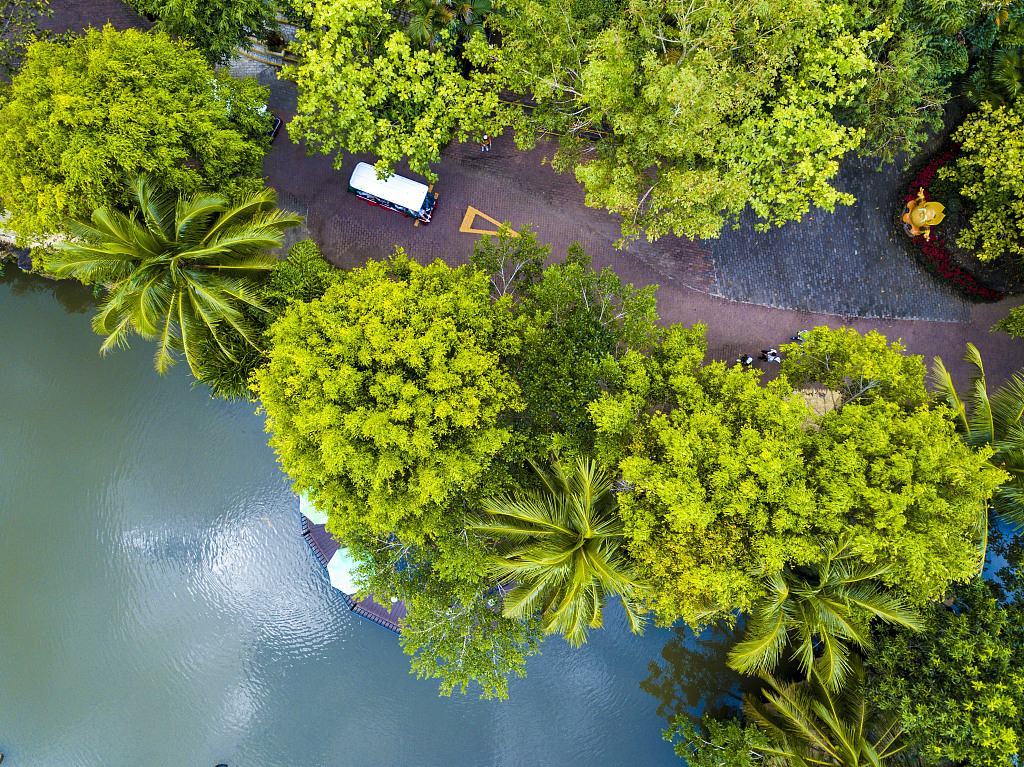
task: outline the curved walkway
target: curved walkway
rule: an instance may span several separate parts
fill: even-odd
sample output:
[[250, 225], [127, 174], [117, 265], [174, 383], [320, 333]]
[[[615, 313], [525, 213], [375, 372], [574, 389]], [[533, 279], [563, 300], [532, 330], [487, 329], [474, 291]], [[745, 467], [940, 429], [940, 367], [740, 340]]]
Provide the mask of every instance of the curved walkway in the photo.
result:
[[[551, 148], [543, 145], [528, 153], [517, 150], [509, 135], [495, 137], [492, 151], [484, 154], [473, 144], [449, 146], [437, 167], [440, 202], [430, 227], [415, 227], [401, 216], [364, 204], [345, 192], [353, 164], [373, 157], [342, 155], [339, 171], [333, 167], [333, 157], [307, 156], [304, 145], [292, 143], [284, 127], [263, 165], [269, 184], [279, 190], [281, 202], [308, 215], [307, 229], [333, 263], [347, 268], [391, 253], [397, 244], [422, 263], [438, 258], [453, 266], [467, 263], [478, 235], [462, 229], [489, 227], [484, 218], [464, 227], [470, 207], [518, 229], [532, 222], [540, 239], [552, 245], [552, 257], [559, 260], [572, 240], [582, 241], [597, 267], [611, 265], [627, 283], [658, 285], [659, 312], [665, 322], [707, 323], [710, 358], [734, 360], [739, 354], [782, 344], [800, 329], [817, 325], [847, 325], [864, 332], [876, 328], [891, 339], [902, 339], [912, 354], [943, 356], [954, 376], [964, 382], [968, 368], [958, 361], [969, 340], [981, 349], [991, 384], [999, 383], [1024, 366], [1024, 343], [987, 329], [1024, 299], [1009, 299], [995, 305], [972, 305], [950, 292], [920, 268], [890, 239], [891, 195], [900, 170], [892, 166], [878, 173], [867, 160], [849, 160], [841, 172], [840, 185], [861, 197], [858, 204], [829, 215], [814, 210], [801, 222], [758, 234], [745, 216], [741, 230], [726, 230], [718, 241], [696, 242], [668, 236], [655, 243], [637, 242], [624, 251], [613, 248], [620, 232], [616, 220], [602, 211], [585, 208], [583, 191], [571, 176], [557, 175], [542, 161]], [[117, 28], [149, 26], [120, 0], [63, 0], [50, 27], [77, 31], [111, 21]], [[252, 75], [271, 88], [270, 107], [287, 122], [297, 110], [295, 85], [278, 80], [273, 69], [239, 56], [231, 69], [237, 75]]]

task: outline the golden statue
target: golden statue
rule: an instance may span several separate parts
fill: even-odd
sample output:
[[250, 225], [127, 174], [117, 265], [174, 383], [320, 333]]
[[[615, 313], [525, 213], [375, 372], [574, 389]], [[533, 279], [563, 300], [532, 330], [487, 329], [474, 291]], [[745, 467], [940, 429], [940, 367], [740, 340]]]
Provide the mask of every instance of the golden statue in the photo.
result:
[[941, 203], [925, 201], [924, 188], [919, 188], [917, 198], [907, 203], [902, 218], [906, 233], [912, 237], [922, 235], [926, 240], [930, 240], [930, 228], [940, 223], [944, 218], [944, 207]]

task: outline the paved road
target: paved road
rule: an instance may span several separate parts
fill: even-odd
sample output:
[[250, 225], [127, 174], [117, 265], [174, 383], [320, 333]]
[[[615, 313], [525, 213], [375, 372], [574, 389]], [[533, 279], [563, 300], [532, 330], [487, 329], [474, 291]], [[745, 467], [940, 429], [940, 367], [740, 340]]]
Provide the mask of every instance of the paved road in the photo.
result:
[[[862, 332], [876, 328], [891, 339], [901, 338], [913, 354], [941, 355], [961, 382], [968, 371], [958, 360], [969, 341], [980, 347], [992, 383], [1001, 382], [1024, 365], [1024, 344], [987, 329], [1024, 298], [1007, 300], [995, 305], [972, 305], [939, 285], [888, 242], [887, 213], [872, 201], [886, 195], [899, 174], [894, 168], [878, 173], [857, 160], [844, 166], [840, 182], [865, 195], [859, 205], [828, 217], [814, 210], [805, 220], [763, 235], [748, 225], [737, 231], [727, 230], [718, 241], [696, 243], [668, 236], [653, 244], [639, 242], [622, 251], [613, 248], [620, 229], [612, 216], [585, 207], [583, 192], [571, 176], [559, 176], [542, 162], [552, 147], [543, 145], [531, 153], [517, 150], [509, 135], [494, 138], [493, 151], [483, 154], [476, 145], [451, 145], [437, 167], [440, 203], [431, 225], [415, 227], [400, 215], [370, 207], [346, 193], [347, 179], [356, 162], [373, 157], [344, 155], [337, 171], [332, 157], [307, 156], [304, 145], [292, 142], [285, 127], [265, 161], [264, 172], [284, 204], [308, 214], [307, 228], [332, 262], [346, 268], [389, 254], [398, 244], [421, 263], [440, 258], [452, 266], [467, 263], [477, 234], [460, 232], [470, 206], [515, 228], [532, 223], [541, 240], [551, 244], [553, 258], [560, 259], [570, 241], [581, 240], [598, 266], [611, 265], [628, 283], [658, 285], [659, 312], [665, 322], [707, 323], [710, 358], [734, 360], [739, 354], [781, 344], [800, 329], [820, 325], [853, 327]], [[117, 27], [145, 24], [118, 0], [65, 0], [53, 22], [54, 28], [75, 30], [109, 21]], [[277, 81], [273, 70], [241, 57], [233, 65], [237, 74], [251, 74], [272, 88], [271, 107], [287, 121], [296, 109], [294, 84]], [[491, 224], [478, 217], [469, 228], [487, 229]]]

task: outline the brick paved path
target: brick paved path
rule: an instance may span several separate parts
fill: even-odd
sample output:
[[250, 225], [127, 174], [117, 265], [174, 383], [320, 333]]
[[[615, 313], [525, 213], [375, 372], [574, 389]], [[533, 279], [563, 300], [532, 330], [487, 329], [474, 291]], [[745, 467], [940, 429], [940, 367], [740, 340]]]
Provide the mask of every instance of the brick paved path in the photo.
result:
[[[303, 145], [292, 143], [285, 127], [264, 163], [264, 172], [286, 206], [308, 213], [307, 228], [332, 262], [348, 268], [388, 254], [399, 244], [421, 263], [440, 258], [453, 266], [467, 262], [477, 236], [458, 231], [469, 205], [516, 229], [530, 222], [558, 260], [573, 239], [583, 242], [597, 267], [611, 264], [627, 283], [658, 285], [659, 312], [665, 322], [707, 323], [710, 358], [734, 360], [739, 354], [781, 344], [803, 327], [848, 325], [864, 332], [876, 328], [891, 339], [901, 338], [913, 354], [942, 355], [954, 376], [963, 381], [967, 370], [959, 360], [969, 340], [980, 348], [993, 385], [1024, 366], [1024, 344], [987, 329], [1023, 299], [1011, 299], [996, 305], [971, 305], [945, 291], [888, 244], [888, 212], [871, 197], [890, 195], [896, 169], [876, 173], [865, 163], [852, 162], [843, 169], [842, 180], [863, 199], [855, 208], [840, 208], [832, 218], [815, 211], [802, 223], [761, 235], [748, 226], [738, 231], [727, 230], [717, 242], [696, 243], [668, 236], [653, 244], [635, 243], [623, 252], [612, 247], [620, 231], [612, 216], [583, 207], [583, 192], [571, 176], [559, 176], [542, 164], [546, 147], [530, 152], [518, 152], [509, 135], [494, 138], [493, 151], [483, 154], [475, 144], [450, 146], [438, 164], [440, 203], [431, 225], [417, 227], [397, 214], [370, 207], [346, 193], [347, 180], [355, 163], [370, 156], [344, 156], [340, 171], [333, 168], [333, 157], [306, 156]], [[61, 0], [53, 28], [79, 30], [87, 24], [146, 25], [118, 0]], [[295, 85], [277, 80], [272, 69], [240, 57], [233, 71], [252, 75], [271, 87], [270, 107], [287, 122], [296, 109]], [[478, 219], [476, 229], [488, 226]]]

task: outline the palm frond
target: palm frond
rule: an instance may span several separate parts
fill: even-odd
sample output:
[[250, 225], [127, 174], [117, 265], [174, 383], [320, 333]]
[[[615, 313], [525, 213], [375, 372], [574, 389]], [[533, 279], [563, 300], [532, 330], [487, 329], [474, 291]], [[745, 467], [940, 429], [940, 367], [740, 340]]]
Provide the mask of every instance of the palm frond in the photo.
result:
[[971, 411], [968, 416], [970, 440], [969, 444], [975, 445], [991, 443], [995, 438], [995, 424], [987, 390], [986, 381], [982, 360], [976, 347], [969, 343], [963, 359], [971, 364], [975, 371], [970, 380], [972, 393], [971, 397], [972, 405]]
[[920, 615], [902, 599], [890, 593], [883, 591], [875, 584], [864, 584], [853, 585], [843, 592], [844, 598], [852, 605], [887, 623], [894, 624], [916, 631], [922, 630], [924, 625]]
[[[992, 500], [992, 508], [998, 517], [1018, 529], [1024, 526], [1024, 488], [1018, 483], [1008, 483], [999, 487], [994, 494]], [[1024, 462], [1024, 457], [1019, 457], [1014, 460]]]
[[167, 243], [174, 239], [173, 223], [174, 207], [174, 196], [165, 190], [158, 189], [148, 176], [142, 175], [129, 181], [131, 197], [141, 211], [146, 228], [152, 234], [154, 238], [162, 243]]
[[772, 613], [762, 614], [755, 608], [755, 617], [751, 620], [745, 633], [745, 639], [737, 644], [728, 654], [728, 665], [741, 673], [752, 675], [768, 673], [776, 667], [787, 641], [787, 620], [784, 610], [777, 610]]
[[936, 391], [936, 396], [939, 400], [944, 402], [952, 409], [957, 427], [970, 435], [970, 425], [968, 420], [966, 404], [961, 399], [941, 358], [935, 356], [930, 379]]

